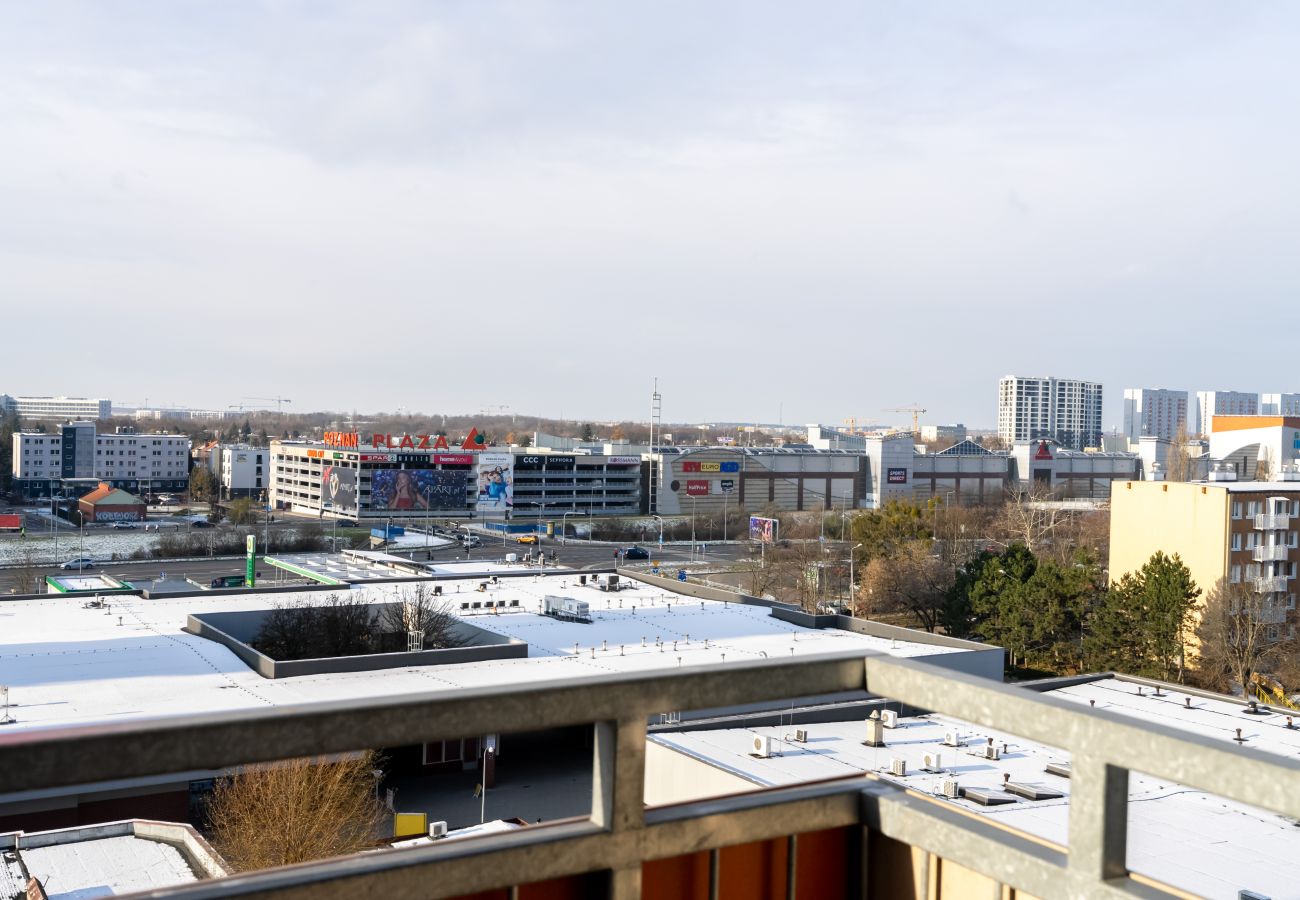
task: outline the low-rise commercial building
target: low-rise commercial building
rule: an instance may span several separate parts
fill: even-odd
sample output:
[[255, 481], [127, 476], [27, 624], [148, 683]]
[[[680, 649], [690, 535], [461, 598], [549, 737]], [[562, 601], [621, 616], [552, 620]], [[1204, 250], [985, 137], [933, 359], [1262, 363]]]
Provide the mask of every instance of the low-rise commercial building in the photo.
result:
[[146, 519], [147, 507], [145, 501], [120, 488], [116, 488], [103, 481], [98, 487], [78, 500], [78, 505], [83, 521], [101, 523], [124, 522], [138, 522]]
[[56, 421], [109, 419], [112, 413], [112, 400], [99, 398], [12, 396], [0, 393], [0, 411], [16, 413], [22, 421]]

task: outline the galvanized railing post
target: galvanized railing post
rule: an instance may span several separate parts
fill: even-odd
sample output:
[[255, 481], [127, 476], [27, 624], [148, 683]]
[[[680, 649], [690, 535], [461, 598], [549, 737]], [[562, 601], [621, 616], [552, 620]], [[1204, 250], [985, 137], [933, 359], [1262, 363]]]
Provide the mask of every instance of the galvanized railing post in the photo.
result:
[[[592, 822], [614, 833], [644, 828], [644, 798], [646, 719], [644, 715], [594, 723], [592, 799]], [[641, 893], [641, 870], [639, 862], [635, 867], [611, 870], [610, 900], [639, 900]]]
[[1128, 873], [1126, 859], [1128, 803], [1128, 770], [1108, 764], [1103, 758], [1076, 752], [1071, 761], [1069, 819], [1068, 864], [1086, 883], [1123, 877]]

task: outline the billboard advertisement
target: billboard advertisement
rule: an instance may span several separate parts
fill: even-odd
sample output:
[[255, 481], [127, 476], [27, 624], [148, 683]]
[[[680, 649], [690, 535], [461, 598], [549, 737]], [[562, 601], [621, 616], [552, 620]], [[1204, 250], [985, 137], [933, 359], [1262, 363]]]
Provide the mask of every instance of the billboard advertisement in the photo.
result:
[[767, 544], [775, 544], [778, 538], [779, 521], [771, 518], [755, 517], [750, 517], [750, 525], [749, 532], [751, 540]]
[[486, 452], [479, 454], [476, 467], [477, 485], [477, 495], [476, 510], [481, 513], [505, 513], [513, 508], [513, 454]]
[[460, 471], [445, 471], [425, 469], [407, 469], [403, 470], [377, 470], [372, 473], [370, 509], [376, 510], [401, 511], [463, 509], [465, 505], [465, 473]]
[[708, 480], [697, 480], [694, 479], [686, 481], [686, 489], [688, 496], [707, 496], [709, 492], [709, 484]]
[[897, 468], [887, 468], [887, 483], [892, 484], [907, 484], [907, 470], [904, 466]]
[[357, 506], [357, 471], [353, 468], [335, 465], [326, 465], [322, 472], [322, 503], [331, 505], [333, 509], [355, 510]]

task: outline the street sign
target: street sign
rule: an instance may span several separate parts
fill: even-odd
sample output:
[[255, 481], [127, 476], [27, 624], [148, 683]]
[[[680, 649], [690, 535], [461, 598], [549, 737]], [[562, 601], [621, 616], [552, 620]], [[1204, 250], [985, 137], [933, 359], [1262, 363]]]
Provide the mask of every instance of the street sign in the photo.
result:
[[655, 575], [660, 575], [660, 567], [656, 564], [651, 566], [651, 573]]
[[677, 576], [677, 580], [684, 582], [687, 580], [687, 571], [683, 569], [678, 571]]

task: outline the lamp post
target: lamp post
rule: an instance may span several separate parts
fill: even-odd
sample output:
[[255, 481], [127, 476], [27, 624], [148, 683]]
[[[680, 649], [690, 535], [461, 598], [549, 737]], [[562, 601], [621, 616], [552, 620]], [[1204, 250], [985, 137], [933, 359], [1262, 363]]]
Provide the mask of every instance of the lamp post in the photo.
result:
[[431, 520], [431, 494], [432, 484], [430, 483], [425, 490], [425, 496], [426, 504], [425, 508], [426, 516], [425, 515], [426, 523], [425, 529], [426, 537], [426, 561], [431, 557], [430, 544]]
[[651, 517], [659, 522], [659, 546], [662, 551], [664, 541], [663, 536], [663, 519], [658, 515], [654, 515]]
[[567, 516], [571, 514], [581, 515], [581, 513], [570, 510], [563, 513], [562, 516], [561, 541], [563, 546], [567, 546], [567, 528], [566, 524]]
[[850, 551], [849, 564], [850, 562], [849, 577], [849, 589], [851, 604], [852, 616], [856, 617], [857, 612], [856, 605], [856, 593], [854, 589], [854, 565], [856, 550], [862, 547], [861, 543], [855, 545]]
[[695, 560], [696, 549], [697, 547], [695, 526], [696, 520], [695, 516], [696, 510], [696, 497], [690, 496], [692, 508], [691, 517], [691, 560]]

